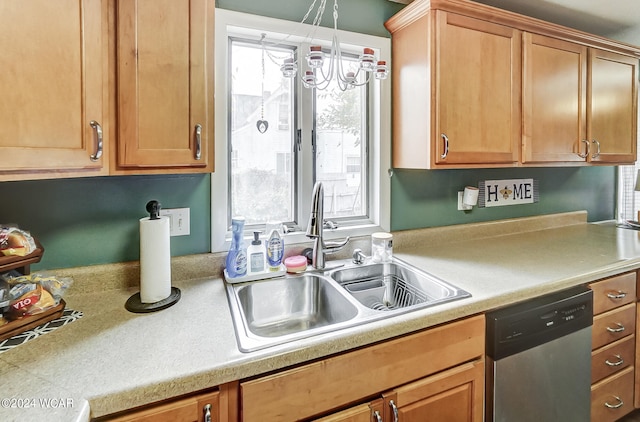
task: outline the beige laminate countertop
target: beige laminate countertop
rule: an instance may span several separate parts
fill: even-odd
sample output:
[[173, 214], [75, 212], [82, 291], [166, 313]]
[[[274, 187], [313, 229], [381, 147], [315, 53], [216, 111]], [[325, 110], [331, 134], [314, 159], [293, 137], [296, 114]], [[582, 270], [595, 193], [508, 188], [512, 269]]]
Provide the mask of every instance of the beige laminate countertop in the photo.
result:
[[243, 353], [238, 350], [223, 282], [220, 278], [208, 277], [172, 283], [182, 291], [181, 301], [169, 308], [152, 314], [133, 314], [124, 309], [125, 301], [139, 289], [133, 288], [72, 294], [67, 299], [67, 307], [82, 311], [85, 317], [0, 355], [0, 376], [3, 381], [0, 398], [0, 421], [82, 421], [274, 370], [429, 327], [572, 286], [640, 268], [640, 232], [616, 227], [613, 223], [587, 224], [585, 213], [570, 213], [559, 217], [539, 217], [463, 226], [395, 233], [394, 255], [472, 293], [472, 297], [356, 327], [250, 353]]

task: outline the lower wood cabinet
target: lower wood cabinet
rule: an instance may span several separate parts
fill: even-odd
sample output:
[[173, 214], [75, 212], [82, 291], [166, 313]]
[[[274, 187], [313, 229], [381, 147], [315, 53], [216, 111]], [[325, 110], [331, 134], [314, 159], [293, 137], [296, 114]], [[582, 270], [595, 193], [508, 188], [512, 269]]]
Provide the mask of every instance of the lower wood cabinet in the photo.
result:
[[349, 352], [240, 383], [241, 414], [243, 422], [318, 420], [323, 422], [392, 421], [394, 412], [405, 416], [404, 420], [453, 421], [483, 421], [485, 330], [484, 316], [475, 316]]
[[635, 272], [629, 272], [595, 282], [589, 285], [594, 294], [594, 316], [592, 334], [592, 355], [591, 422], [608, 422], [617, 420], [634, 410], [634, 393], [636, 358], [636, 304], [637, 278]]
[[238, 420], [237, 407], [237, 383], [231, 383], [216, 388], [180, 398], [167, 400], [137, 409], [123, 412], [116, 415], [95, 419], [100, 421], [123, 422], [234, 422]]
[[397, 388], [388, 393], [383, 394], [385, 401], [385, 416], [384, 421], [422, 421], [445, 422], [454, 421], [459, 422], [482, 421], [483, 414], [484, 382], [484, 361], [476, 360], [409, 384]]

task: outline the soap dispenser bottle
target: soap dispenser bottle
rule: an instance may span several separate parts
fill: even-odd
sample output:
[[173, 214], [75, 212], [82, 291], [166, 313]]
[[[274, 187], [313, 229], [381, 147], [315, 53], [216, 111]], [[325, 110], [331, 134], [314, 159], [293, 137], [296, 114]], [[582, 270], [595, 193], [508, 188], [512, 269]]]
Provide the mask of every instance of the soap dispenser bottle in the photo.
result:
[[247, 250], [247, 253], [249, 265], [248, 273], [253, 274], [260, 273], [265, 271], [265, 249], [260, 239], [259, 240], [260, 232], [258, 231], [253, 231], [254, 238]]
[[280, 270], [284, 255], [284, 238], [280, 235], [279, 224], [270, 223], [271, 229], [268, 239], [264, 242], [266, 243], [267, 263], [270, 271], [276, 271]]
[[232, 219], [232, 241], [230, 249], [226, 258], [226, 270], [228, 275], [232, 278], [244, 276], [247, 272], [247, 256], [243, 241], [243, 234], [245, 219], [242, 217], [236, 217]]

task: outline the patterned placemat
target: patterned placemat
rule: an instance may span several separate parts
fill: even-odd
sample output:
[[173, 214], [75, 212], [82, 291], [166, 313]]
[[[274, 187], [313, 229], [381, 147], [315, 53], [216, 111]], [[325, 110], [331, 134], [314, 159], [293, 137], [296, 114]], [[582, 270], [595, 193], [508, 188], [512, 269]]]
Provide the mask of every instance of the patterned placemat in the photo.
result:
[[0, 353], [4, 352], [27, 342], [38, 337], [77, 320], [81, 318], [84, 314], [80, 311], [76, 311], [71, 309], [65, 309], [61, 317], [60, 318], [44, 323], [30, 330], [25, 331], [10, 338], [0, 341]]

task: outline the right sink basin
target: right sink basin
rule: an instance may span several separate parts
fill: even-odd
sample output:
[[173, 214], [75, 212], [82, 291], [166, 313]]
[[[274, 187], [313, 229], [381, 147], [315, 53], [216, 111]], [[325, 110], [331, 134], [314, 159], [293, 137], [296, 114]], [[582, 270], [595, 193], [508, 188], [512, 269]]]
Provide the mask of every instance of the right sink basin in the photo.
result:
[[371, 309], [379, 311], [407, 310], [434, 305], [456, 299], [471, 296], [468, 292], [458, 288], [403, 262], [395, 259], [389, 263], [372, 263], [338, 269], [330, 273], [331, 277], [362, 304]]

